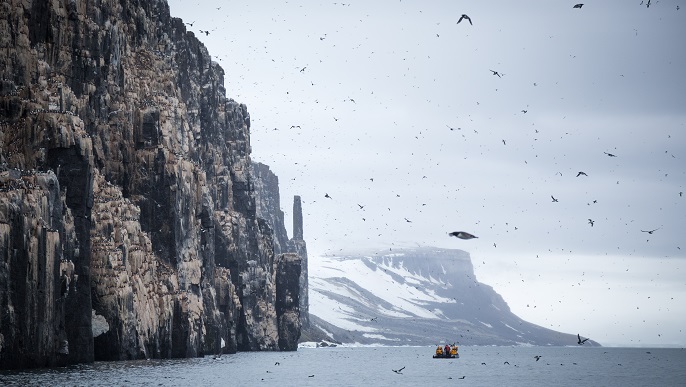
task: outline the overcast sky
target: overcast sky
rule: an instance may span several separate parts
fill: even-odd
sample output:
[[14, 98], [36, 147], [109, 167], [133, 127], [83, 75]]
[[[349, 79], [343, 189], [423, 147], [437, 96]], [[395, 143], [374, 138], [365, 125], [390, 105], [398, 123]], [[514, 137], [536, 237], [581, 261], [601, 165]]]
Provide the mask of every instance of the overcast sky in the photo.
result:
[[[306, 238], [310, 258], [361, 248], [395, 248], [420, 245], [464, 249], [471, 254], [478, 279], [494, 287], [518, 315], [534, 323], [616, 345], [686, 345], [686, 266], [686, 195], [686, 125], [686, 2], [673, 0], [654, 1], [649, 8], [639, 0], [593, 1], [576, 10], [573, 1], [389, 1], [208, 1], [196, 2], [169, 0], [172, 14], [185, 20], [225, 71], [226, 95], [246, 104], [251, 115], [252, 159], [269, 165], [279, 177], [282, 202], [289, 229], [293, 195], [302, 195]], [[464, 241], [446, 235], [461, 229], [480, 238]], [[456, 21], [466, 13], [474, 23]]]

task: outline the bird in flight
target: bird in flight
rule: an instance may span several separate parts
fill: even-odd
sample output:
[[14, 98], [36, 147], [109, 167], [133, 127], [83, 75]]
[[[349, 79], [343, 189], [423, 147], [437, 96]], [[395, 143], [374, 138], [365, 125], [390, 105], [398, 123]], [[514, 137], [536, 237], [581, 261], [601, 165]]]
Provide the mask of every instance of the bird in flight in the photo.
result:
[[365, 207], [363, 205], [357, 204], [361, 210], [362, 209]]
[[537, 360], [535, 361], [539, 361], [542, 356], [541, 355], [537, 355], [533, 357]]
[[606, 152], [603, 153], [605, 154], [609, 157], [617, 157], [616, 155]]
[[581, 171], [580, 170], [576, 176], [577, 177], [584, 175], [582, 176], [588, 176], [585, 172]]
[[405, 218], [404, 218], [406, 222], [411, 223], [411, 221], [409, 219]]
[[325, 198], [333, 199], [331, 197], [331, 195], [330, 197], [328, 193], [325, 193]]
[[289, 128], [292, 129], [296, 128], [300, 129], [302, 128], [298, 125], [293, 125]]
[[450, 236], [454, 236], [460, 239], [469, 240], [467, 239], [479, 238], [474, 235], [463, 231], [456, 231], [449, 233]]
[[586, 338], [582, 340], [579, 334], [577, 335], [578, 337], [578, 343], [579, 345], [583, 345], [588, 339], [589, 341], [589, 338]]
[[398, 374], [402, 374], [402, 370], [406, 367], [403, 367], [397, 370], [391, 370], [394, 372]]
[[489, 72], [490, 71], [494, 74], [492, 75], [497, 75], [500, 79], [501, 75], [498, 71], [490, 70], [489, 68]]
[[558, 199], [554, 198], [553, 194], [552, 196], [551, 194], [552, 202], [558, 202]]
[[470, 17], [468, 15], [464, 14], [462, 14], [460, 18], [458, 20], [456, 24], [458, 24], [464, 19], [468, 20], [470, 24], [470, 25], [474, 25], [473, 24]]
[[521, 110], [522, 113], [526, 114], [528, 111], [529, 110]]
[[660, 229], [658, 227], [657, 229], [649, 230], [642, 230], [640, 231], [645, 232], [649, 234], [653, 234], [656, 231]]
[[583, 8], [581, 7], [585, 4], [581, 3], [580, 3], [575, 5], [574, 4], [573, 8], [580, 8], [578, 9]]
[[589, 218], [588, 220], [590, 225], [593, 227], [594, 226], [594, 222], [593, 220]]

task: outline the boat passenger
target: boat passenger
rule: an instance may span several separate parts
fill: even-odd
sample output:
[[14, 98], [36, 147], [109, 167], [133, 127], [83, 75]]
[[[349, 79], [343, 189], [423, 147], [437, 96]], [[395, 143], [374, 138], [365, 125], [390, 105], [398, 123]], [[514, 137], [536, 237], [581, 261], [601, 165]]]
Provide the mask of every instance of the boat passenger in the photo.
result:
[[447, 343], [444, 348], [444, 352], [447, 358], [448, 357], [450, 356], [450, 347]]
[[443, 350], [441, 346], [439, 344], [436, 350], [436, 356], [442, 356], [443, 354]]
[[455, 345], [454, 344], [451, 348], [450, 353], [451, 355], [455, 356], [457, 355], [458, 347]]

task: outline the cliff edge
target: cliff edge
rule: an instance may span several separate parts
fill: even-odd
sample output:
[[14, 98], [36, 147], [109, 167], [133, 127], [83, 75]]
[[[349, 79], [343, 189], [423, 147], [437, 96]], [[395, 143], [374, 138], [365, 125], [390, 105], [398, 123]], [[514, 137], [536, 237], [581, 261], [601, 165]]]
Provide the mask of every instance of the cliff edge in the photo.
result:
[[246, 107], [225, 96], [223, 69], [211, 60], [209, 52], [180, 19], [171, 18], [166, 1], [103, 0], [94, 3], [82, 0], [36, 1], [7, 0], [0, 4], [0, 368], [61, 365], [98, 360], [185, 357], [253, 350], [295, 349], [300, 327], [293, 319], [299, 315], [300, 282], [289, 277], [302, 275], [300, 255], [282, 255], [270, 222], [257, 215], [255, 183], [250, 158], [250, 116]]

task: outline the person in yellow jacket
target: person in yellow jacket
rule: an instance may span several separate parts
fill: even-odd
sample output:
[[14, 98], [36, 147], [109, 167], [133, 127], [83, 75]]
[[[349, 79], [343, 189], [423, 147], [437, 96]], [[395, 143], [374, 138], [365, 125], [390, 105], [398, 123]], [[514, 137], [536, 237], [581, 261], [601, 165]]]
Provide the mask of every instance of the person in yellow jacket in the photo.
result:
[[454, 356], [456, 356], [458, 351], [458, 346], [453, 344], [451, 348], [450, 354]]
[[438, 345], [437, 349], [436, 350], [436, 356], [443, 356], [443, 349], [441, 345]]

